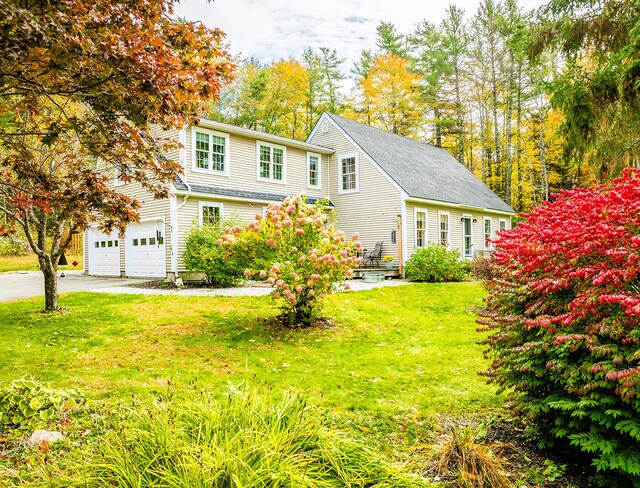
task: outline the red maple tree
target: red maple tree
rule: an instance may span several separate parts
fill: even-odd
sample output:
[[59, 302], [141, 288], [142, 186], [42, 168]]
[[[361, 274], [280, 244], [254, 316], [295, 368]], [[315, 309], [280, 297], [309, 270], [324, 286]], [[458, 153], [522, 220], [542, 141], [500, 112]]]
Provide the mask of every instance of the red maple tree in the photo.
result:
[[223, 34], [197, 23], [175, 19], [172, 14], [176, 0], [52, 0], [45, 2], [30, 0], [0, 0], [0, 111], [0, 210], [8, 217], [0, 232], [7, 234], [21, 228], [38, 259], [45, 281], [46, 311], [57, 310], [57, 261], [70, 243], [72, 233], [86, 229], [91, 220], [99, 222], [104, 230], [119, 229], [122, 233], [127, 225], [138, 218], [138, 203], [109, 184], [116, 174], [126, 181], [137, 181], [157, 197], [167, 196], [168, 182], [178, 170], [178, 164], [163, 157], [177, 143], [160, 137], [153, 127], [176, 128], [195, 122], [205, 103], [218, 96], [221, 86], [230, 80], [233, 65], [223, 45]]

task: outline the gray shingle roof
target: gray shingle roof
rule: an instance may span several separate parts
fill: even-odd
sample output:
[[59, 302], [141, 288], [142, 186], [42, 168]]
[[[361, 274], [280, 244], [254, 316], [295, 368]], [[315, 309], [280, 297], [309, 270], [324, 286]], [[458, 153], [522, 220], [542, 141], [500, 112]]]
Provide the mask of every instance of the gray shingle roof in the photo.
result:
[[[251, 199], [272, 202], [279, 202], [292, 195], [274, 193], [262, 192], [236, 189], [216, 187], [212, 186], [190, 183], [191, 192], [206, 194], [232, 197], [236, 198]], [[173, 185], [181, 192], [187, 192], [189, 189], [182, 179], [177, 175]], [[317, 197], [307, 196], [307, 203], [314, 204], [321, 199]], [[328, 205], [333, 206], [330, 201]]]
[[450, 154], [445, 150], [332, 114], [326, 114], [353, 139], [367, 155], [377, 163], [409, 196], [413, 197], [509, 212], [514, 212], [512, 209]]

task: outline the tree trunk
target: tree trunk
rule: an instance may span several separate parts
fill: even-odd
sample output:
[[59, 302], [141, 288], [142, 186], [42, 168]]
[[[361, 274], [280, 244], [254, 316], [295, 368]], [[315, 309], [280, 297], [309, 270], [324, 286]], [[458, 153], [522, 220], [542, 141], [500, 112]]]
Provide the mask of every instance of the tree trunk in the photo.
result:
[[58, 305], [58, 294], [57, 271], [57, 261], [48, 256], [47, 258], [40, 257], [39, 260], [41, 269], [44, 276], [45, 294], [45, 312], [52, 312], [57, 311], [60, 309]]
[[434, 108], [434, 114], [435, 144], [436, 147], [442, 147], [442, 128], [440, 124], [441, 116], [441, 111], [436, 101], [436, 105]]

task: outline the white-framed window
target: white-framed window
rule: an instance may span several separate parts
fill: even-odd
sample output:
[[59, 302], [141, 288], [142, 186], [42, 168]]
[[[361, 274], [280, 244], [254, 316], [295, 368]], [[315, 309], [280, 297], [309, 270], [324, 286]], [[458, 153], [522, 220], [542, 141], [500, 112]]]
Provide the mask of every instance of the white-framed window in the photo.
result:
[[501, 232], [506, 229], [507, 229], [507, 220], [503, 218], [500, 218], [499, 221], [499, 231]]
[[426, 246], [428, 237], [427, 228], [427, 218], [428, 214], [426, 209], [415, 208], [415, 248], [421, 248]]
[[492, 233], [493, 231], [492, 226], [493, 226], [491, 217], [484, 217], [484, 248], [487, 249], [491, 249], [493, 244], [489, 241], [492, 239]]
[[227, 176], [229, 175], [229, 135], [227, 134], [199, 127], [192, 127], [192, 167], [194, 171], [212, 173]]
[[257, 179], [261, 181], [266, 181], [280, 183], [286, 183], [286, 148], [283, 146], [257, 141]]
[[113, 183], [113, 187], [121, 186], [125, 184], [124, 180], [122, 178], [123, 174], [121, 169], [120, 168], [116, 168], [114, 172]]
[[439, 223], [439, 243], [445, 246], [449, 246], [450, 242], [450, 213], [447, 211], [438, 211]]
[[359, 158], [357, 153], [340, 155], [338, 158], [338, 193], [354, 193], [359, 191]]
[[463, 255], [465, 258], [469, 258], [473, 257], [473, 217], [470, 215], [462, 215], [461, 221], [463, 228]]
[[218, 202], [200, 201], [199, 204], [199, 224], [201, 228], [204, 225], [215, 225], [219, 224], [223, 216], [223, 204]]
[[307, 152], [307, 188], [321, 188], [321, 168], [322, 160], [321, 155], [314, 153]]

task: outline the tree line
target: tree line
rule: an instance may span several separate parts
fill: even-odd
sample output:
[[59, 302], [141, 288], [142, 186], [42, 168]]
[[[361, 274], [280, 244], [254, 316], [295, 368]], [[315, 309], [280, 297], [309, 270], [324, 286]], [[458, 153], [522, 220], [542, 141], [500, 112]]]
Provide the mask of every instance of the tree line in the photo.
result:
[[[638, 93], [640, 89], [640, 6], [629, 0], [570, 1], [555, 0], [535, 11], [526, 12], [515, 0], [484, 0], [471, 16], [451, 4], [440, 24], [420, 20], [412, 32], [401, 32], [389, 21], [378, 24], [375, 46], [363, 51], [348, 73], [345, 61], [334, 48], [306, 49], [299, 58], [282, 59], [266, 65], [255, 59], [239, 59], [235, 81], [223, 88], [221, 98], [210, 107], [208, 116], [217, 120], [304, 140], [323, 111], [336, 113], [379, 128], [445, 148], [517, 211], [525, 211], [549, 198], [553, 192], [616, 176], [625, 167], [639, 164]], [[347, 94], [340, 88], [346, 84], [354, 86]]]

